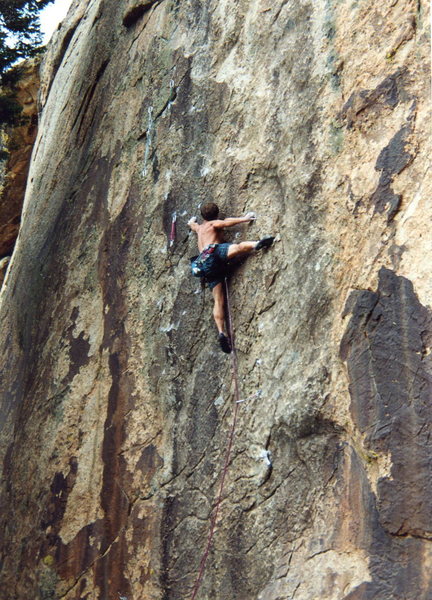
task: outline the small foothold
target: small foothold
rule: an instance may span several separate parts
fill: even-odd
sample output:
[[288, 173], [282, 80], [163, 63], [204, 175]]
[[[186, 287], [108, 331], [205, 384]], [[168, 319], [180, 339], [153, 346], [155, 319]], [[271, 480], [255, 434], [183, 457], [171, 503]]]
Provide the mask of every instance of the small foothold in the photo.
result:
[[265, 449], [263, 449], [260, 454], [260, 458], [262, 458], [267, 466], [270, 467], [272, 466], [271, 453], [271, 452]]

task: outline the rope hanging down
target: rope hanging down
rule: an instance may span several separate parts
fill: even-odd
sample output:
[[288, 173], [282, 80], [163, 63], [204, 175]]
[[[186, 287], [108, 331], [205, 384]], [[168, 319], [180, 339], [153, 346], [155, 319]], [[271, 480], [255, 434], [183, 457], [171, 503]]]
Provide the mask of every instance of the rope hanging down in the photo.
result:
[[229, 293], [227, 279], [225, 278], [224, 283], [228, 322], [228, 331], [232, 348], [231, 355], [231, 367], [232, 377], [234, 384], [234, 403], [233, 420], [229, 434], [227, 450], [225, 455], [218, 495], [210, 524], [210, 529], [208, 534], [206, 547], [201, 560], [199, 571], [192, 593], [191, 600], [195, 600], [202, 582], [206, 564], [213, 540], [218, 515], [223, 495], [225, 480], [231, 455], [232, 448], [237, 422], [238, 412], [240, 404], [239, 386], [238, 379], [238, 366], [237, 355], [235, 345], [233, 324], [230, 304], [229, 299]]

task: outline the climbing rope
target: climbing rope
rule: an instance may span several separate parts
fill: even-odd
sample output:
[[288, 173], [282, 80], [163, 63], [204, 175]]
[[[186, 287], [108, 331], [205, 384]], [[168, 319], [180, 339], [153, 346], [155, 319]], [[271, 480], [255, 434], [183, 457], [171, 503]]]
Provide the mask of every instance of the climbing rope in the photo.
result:
[[234, 403], [233, 420], [229, 434], [227, 450], [225, 455], [218, 495], [210, 524], [210, 528], [204, 553], [201, 559], [198, 575], [194, 585], [191, 600], [195, 600], [202, 582], [206, 564], [213, 540], [218, 515], [223, 495], [225, 480], [231, 455], [234, 437], [236, 429], [240, 401], [238, 377], [238, 367], [237, 354], [235, 346], [233, 323], [229, 298], [229, 293], [227, 279], [225, 278], [224, 283], [224, 287], [228, 320], [228, 332], [231, 344], [231, 367], [232, 377], [234, 384]]

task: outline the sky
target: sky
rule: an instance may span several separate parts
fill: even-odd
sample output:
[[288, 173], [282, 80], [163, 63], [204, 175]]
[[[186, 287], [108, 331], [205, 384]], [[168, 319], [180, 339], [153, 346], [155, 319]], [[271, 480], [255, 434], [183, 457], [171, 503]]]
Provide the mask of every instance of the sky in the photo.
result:
[[41, 30], [44, 36], [43, 41], [44, 46], [48, 42], [52, 34], [56, 29], [59, 23], [66, 15], [72, 0], [55, 0], [55, 2], [47, 6], [40, 12], [39, 16], [41, 24]]

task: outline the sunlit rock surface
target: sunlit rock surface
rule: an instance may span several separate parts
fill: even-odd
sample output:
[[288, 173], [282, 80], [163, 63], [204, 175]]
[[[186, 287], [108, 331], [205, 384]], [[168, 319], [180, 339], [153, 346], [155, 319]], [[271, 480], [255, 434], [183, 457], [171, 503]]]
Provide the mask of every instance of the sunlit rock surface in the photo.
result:
[[[203, 201], [216, 201], [227, 216], [256, 210], [257, 222], [231, 232], [238, 239], [255, 239], [270, 233], [278, 234], [274, 247], [241, 264], [230, 284], [242, 399], [238, 425], [214, 542], [197, 599], [219, 600], [428, 600], [432, 597], [431, 492], [431, 328], [429, 127], [430, 119], [428, 4], [424, 1], [289, 0], [273, 2], [76, 0], [43, 61], [40, 126], [33, 154], [20, 233], [1, 298], [1, 451], [2, 457], [0, 598], [182, 600], [189, 598], [205, 547], [231, 424], [233, 396], [229, 358], [219, 350], [211, 314], [211, 295], [189, 276], [189, 259], [197, 250], [185, 224]], [[170, 249], [168, 241], [174, 210], [178, 216], [176, 241]]]

